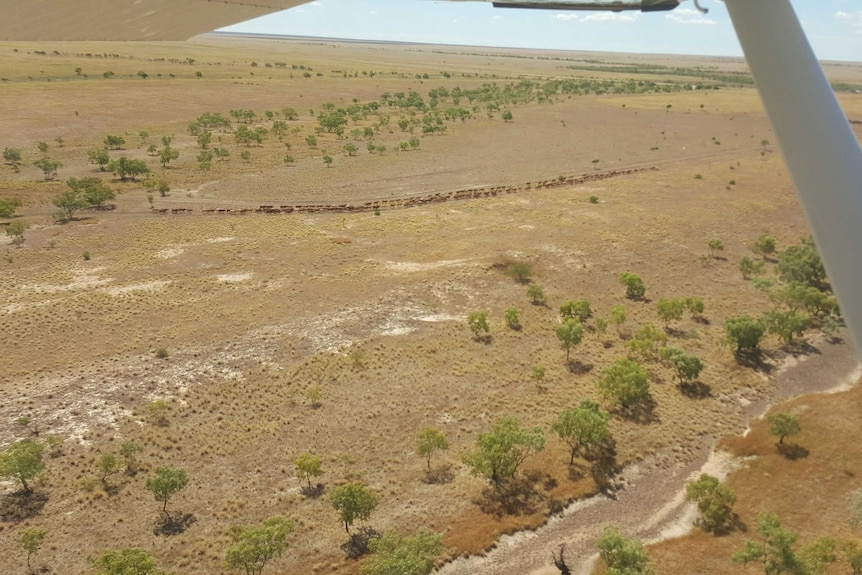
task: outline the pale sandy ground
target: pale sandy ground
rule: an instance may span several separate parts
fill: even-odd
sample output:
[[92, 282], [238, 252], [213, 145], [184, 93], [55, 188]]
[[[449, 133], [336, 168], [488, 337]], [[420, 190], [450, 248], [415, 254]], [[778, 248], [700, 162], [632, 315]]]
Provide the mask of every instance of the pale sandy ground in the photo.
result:
[[[555, 575], [560, 573], [550, 558], [564, 543], [566, 561], [574, 575], [590, 574], [597, 559], [595, 542], [605, 525], [616, 524], [624, 534], [652, 543], [688, 534], [696, 517], [694, 507], [684, 502], [684, 484], [704, 471], [723, 479], [737, 465], [727, 453], [713, 451], [716, 439], [705, 437], [695, 441], [692, 458], [680, 460], [678, 449], [667, 449], [625, 469], [620, 480], [624, 487], [616, 493], [616, 500], [603, 494], [575, 503], [537, 531], [502, 537], [496, 548], [483, 557], [462, 558], [446, 565], [436, 572], [442, 575], [506, 575], [510, 574]], [[862, 367], [850, 342], [835, 344], [820, 341], [813, 347], [818, 351], [790, 358], [772, 374], [772, 385], [765, 396], [752, 403], [740, 403], [740, 433], [752, 418], [761, 417], [773, 403], [807, 394], [845, 390], [856, 383], [862, 375]]]

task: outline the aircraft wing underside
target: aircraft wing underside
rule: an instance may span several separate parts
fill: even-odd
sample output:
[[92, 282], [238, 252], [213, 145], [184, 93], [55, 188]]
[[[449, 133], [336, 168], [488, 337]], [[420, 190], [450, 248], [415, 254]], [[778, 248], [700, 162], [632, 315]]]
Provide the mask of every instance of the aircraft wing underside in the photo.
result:
[[147, 40], [182, 40], [223, 27], [304, 4], [311, 0], [0, 0], [0, 40], [43, 41], [111, 40], [122, 41]]

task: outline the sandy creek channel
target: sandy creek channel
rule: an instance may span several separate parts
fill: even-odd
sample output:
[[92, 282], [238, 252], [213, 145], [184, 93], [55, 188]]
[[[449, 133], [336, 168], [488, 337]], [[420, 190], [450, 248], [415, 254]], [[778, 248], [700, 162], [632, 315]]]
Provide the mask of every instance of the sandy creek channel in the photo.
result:
[[[693, 476], [706, 472], [723, 479], [737, 464], [729, 454], [714, 451], [716, 438], [705, 437], [694, 441], [686, 459], [680, 459], [678, 450], [666, 449], [627, 467], [619, 478], [624, 487], [615, 493], [615, 499], [602, 494], [573, 503], [562, 514], [552, 517], [547, 524], [537, 530], [502, 537], [494, 548], [485, 555], [460, 558], [441, 567], [436, 573], [443, 575], [560, 575], [551, 560], [552, 552], [558, 551], [561, 544], [566, 544], [565, 557], [573, 575], [589, 575], [597, 559], [595, 541], [606, 524], [616, 524], [627, 535], [652, 543], [689, 533], [696, 515], [694, 507], [684, 502], [684, 485]], [[760, 418], [773, 404], [806, 394], [846, 390], [857, 382], [862, 374], [862, 368], [849, 341], [842, 344], [819, 343], [815, 352], [797, 357], [791, 356], [771, 374], [769, 389], [756, 402], [740, 402], [740, 433], [744, 432], [751, 418]]]

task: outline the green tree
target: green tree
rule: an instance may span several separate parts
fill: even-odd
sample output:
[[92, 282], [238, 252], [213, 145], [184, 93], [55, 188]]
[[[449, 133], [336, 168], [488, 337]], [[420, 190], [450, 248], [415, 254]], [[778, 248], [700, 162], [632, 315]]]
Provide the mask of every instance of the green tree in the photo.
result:
[[560, 306], [560, 315], [563, 320], [570, 318], [576, 319], [580, 322], [586, 321], [592, 314], [591, 306], [589, 302], [586, 298], [580, 298], [576, 301], [568, 301]]
[[633, 334], [631, 339], [627, 342], [626, 347], [630, 356], [645, 361], [653, 360], [657, 358], [660, 350], [667, 341], [667, 335], [662, 331], [651, 324], [647, 324]]
[[697, 379], [704, 367], [703, 363], [697, 356], [682, 353], [672, 355], [669, 359], [669, 363], [674, 367], [679, 384], [684, 386]]
[[108, 163], [107, 170], [120, 177], [123, 182], [129, 179], [135, 181], [138, 176], [149, 173], [149, 169], [144, 161], [133, 159], [124, 156], [117, 159], [112, 160]]
[[701, 317], [705, 309], [703, 298], [699, 297], [687, 297], [683, 299], [683, 304], [686, 310], [690, 313], [692, 318], [695, 319]]
[[327, 169], [328, 168], [329, 168], [335, 160], [331, 157], [333, 156], [327, 155], [325, 154], [322, 159]]
[[535, 382], [538, 387], [544, 380], [546, 373], [545, 367], [541, 366], [533, 366], [531, 369], [531, 377]]
[[629, 272], [623, 272], [619, 278], [619, 282], [626, 287], [626, 297], [630, 299], [640, 299], [644, 297], [646, 289], [642, 279], [636, 274]]
[[539, 426], [532, 429], [522, 428], [514, 417], [503, 417], [498, 419], [490, 432], [483, 433], [478, 436], [476, 450], [464, 457], [464, 463], [472, 468], [473, 473], [484, 477], [489, 480], [498, 488], [508, 479], [514, 476], [518, 468], [531, 453], [541, 451], [544, 447], [545, 438], [542, 430]]
[[13, 443], [0, 452], [0, 477], [17, 480], [21, 482], [24, 492], [28, 495], [33, 492], [28, 482], [44, 471], [43, 453], [45, 447], [39, 442], [29, 439], [25, 439]]
[[68, 189], [52, 199], [53, 205], [60, 209], [63, 221], [70, 221], [74, 216], [75, 212], [87, 206], [87, 202], [79, 191], [74, 189]]
[[684, 300], [676, 298], [667, 299], [663, 298], [658, 300], [657, 305], [657, 310], [659, 318], [665, 323], [665, 328], [669, 327], [669, 322], [676, 320], [681, 320], [685, 309]]
[[21, 221], [14, 221], [5, 226], [5, 234], [11, 238], [12, 244], [20, 246], [24, 241], [24, 233], [26, 229], [26, 225]]
[[739, 264], [739, 269], [744, 279], [748, 279], [753, 276], [759, 275], [763, 272], [765, 264], [761, 261], [756, 262], [747, 256], [743, 256]]
[[58, 161], [52, 160], [46, 157], [43, 157], [33, 162], [33, 165], [43, 171], [44, 180], [47, 181], [51, 180], [57, 177], [58, 168], [64, 167], [62, 163]]
[[48, 152], [49, 146], [46, 142], [41, 141], [37, 143], [37, 148], [42, 154], [46, 154]]
[[511, 111], [507, 110], [502, 113], [502, 119], [507, 122], [511, 122], [513, 119], [513, 115]]
[[612, 307], [611, 312], [611, 322], [615, 327], [618, 333], [623, 325], [627, 321], [625, 307], [622, 305], [617, 305]]
[[556, 433], [570, 447], [570, 465], [574, 465], [574, 458], [581, 452], [588, 453], [593, 449], [601, 445], [610, 435], [608, 424], [609, 420], [609, 414], [601, 409], [598, 403], [585, 399], [577, 406], [562, 412], [551, 426], [551, 430]]
[[785, 438], [798, 434], [801, 430], [800, 424], [797, 417], [791, 414], [783, 412], [768, 416], [767, 420], [770, 425], [769, 434], [779, 437], [779, 444], [783, 444]]
[[723, 242], [719, 239], [713, 239], [708, 241], [708, 247], [709, 257], [716, 258], [718, 253], [724, 250]]
[[99, 478], [105, 490], [109, 487], [108, 482], [108, 477], [119, 472], [121, 469], [121, 464], [118, 458], [114, 454], [106, 453], [98, 457], [95, 462], [95, 466], [100, 476]]
[[101, 209], [105, 203], [115, 198], [115, 192], [108, 187], [100, 178], [94, 177], [76, 178], [72, 177], [65, 182], [69, 188], [75, 191], [86, 204]]
[[696, 504], [700, 513], [699, 523], [705, 531], [720, 534], [729, 531], [732, 526], [734, 518], [732, 507], [736, 500], [735, 492], [721, 483], [718, 478], [704, 473], [695, 481], [690, 481], [686, 486], [686, 500]]
[[138, 548], [128, 548], [117, 551], [113, 550], [107, 550], [91, 560], [97, 571], [94, 575], [168, 575], [163, 571], [157, 568], [154, 558], [148, 552]]
[[242, 570], [248, 575], [260, 575], [268, 562], [281, 556], [288, 545], [287, 537], [294, 529], [293, 522], [285, 518], [274, 516], [264, 520], [261, 526], [243, 528], [239, 526], [232, 526], [230, 531], [233, 542], [226, 550], [226, 564], [228, 568]]
[[530, 263], [525, 261], [517, 260], [509, 262], [506, 266], [506, 272], [519, 282], [524, 283], [528, 281], [532, 271], [532, 267]]
[[757, 524], [757, 530], [765, 541], [746, 540], [743, 549], [732, 555], [732, 560], [737, 563], [746, 564], [750, 562], [757, 562], [763, 564], [765, 575], [779, 575], [783, 573], [788, 573], [794, 575], [806, 575], [803, 564], [793, 548], [798, 537], [796, 533], [782, 528], [778, 516], [769, 512], [758, 515]]
[[126, 142], [122, 136], [112, 135], [107, 135], [103, 142], [106, 149], [122, 149]]
[[31, 559], [40, 549], [47, 534], [47, 530], [43, 528], [35, 527], [24, 528], [21, 534], [20, 542], [27, 555], [27, 564], [28, 572], [33, 573], [33, 569], [31, 565]]
[[14, 172], [20, 172], [21, 154], [21, 150], [17, 148], [10, 148], [6, 147], [8, 148], [4, 148], [3, 155], [4, 163], [11, 166]]
[[477, 340], [485, 340], [488, 336], [490, 330], [488, 322], [488, 311], [475, 311], [468, 314], [467, 321], [468, 325]]
[[765, 314], [763, 323], [764, 323], [768, 332], [776, 335], [787, 344], [792, 343], [794, 336], [801, 336], [810, 324], [811, 318], [806, 314], [798, 313], [791, 311], [779, 311], [773, 310]]
[[187, 486], [189, 479], [187, 474], [184, 470], [170, 467], [159, 467], [155, 469], [154, 476], [147, 478], [145, 485], [146, 489], [152, 492], [156, 501], [163, 502], [162, 512], [168, 517], [167, 506], [168, 502], [173, 495]]
[[628, 359], [620, 359], [604, 370], [599, 379], [598, 386], [600, 392], [605, 400], [618, 406], [624, 410], [630, 409], [636, 405], [647, 400], [649, 396], [649, 373], [635, 361]]
[[751, 247], [752, 252], [764, 258], [775, 253], [776, 249], [776, 239], [772, 236], [766, 233], [760, 235]]
[[161, 151], [160, 149], [158, 156], [163, 167], [167, 167], [171, 161], [176, 160], [179, 156], [179, 151], [174, 149], [169, 146], [165, 146]]
[[13, 216], [15, 212], [22, 204], [21, 200], [17, 198], [0, 198], [0, 218], [9, 218]]
[[108, 152], [104, 149], [96, 149], [88, 152], [88, 159], [89, 163], [93, 164], [97, 164], [99, 167], [99, 171], [105, 171], [110, 159]]
[[431, 471], [430, 460], [434, 452], [440, 450], [448, 450], [449, 445], [447, 440], [443, 433], [433, 428], [425, 428], [420, 431], [417, 440], [417, 452], [420, 457], [426, 458], [427, 470]]
[[136, 472], [137, 464], [137, 454], [143, 452], [143, 448], [139, 443], [129, 440], [121, 443], [119, 450], [119, 454], [123, 461], [126, 473], [133, 474]]
[[305, 137], [305, 141], [309, 148], [316, 148], [318, 144], [317, 138], [313, 135], [309, 135]]
[[851, 568], [852, 575], [862, 575], [862, 549], [856, 541], [845, 541], [841, 547], [842, 554]]
[[527, 295], [531, 301], [535, 305], [545, 305], [547, 300], [543, 290], [537, 283], [533, 283], [529, 285], [527, 291]]
[[[167, 426], [169, 422], [167, 417], [170, 407], [169, 402], [161, 398], [150, 402], [146, 407], [146, 415], [148, 420], [154, 425], [162, 427]], [[167, 350], [163, 348], [159, 348], [156, 353], [156, 357], [167, 358]]]
[[212, 133], [208, 131], [205, 131], [198, 134], [197, 138], [197, 142], [199, 146], [202, 150], [206, 150], [212, 141]]
[[201, 150], [196, 158], [198, 163], [199, 167], [202, 171], [208, 171], [211, 167], [211, 163], [214, 157], [213, 152], [208, 150]]
[[788, 247], [785, 251], [779, 254], [777, 267], [779, 278], [786, 283], [796, 282], [818, 287], [826, 277], [825, 269], [815, 246], [811, 240], [806, 240], [800, 245]]
[[364, 562], [360, 570], [363, 575], [429, 575], [433, 569], [435, 561], [443, 551], [441, 534], [427, 532], [421, 529], [412, 537], [407, 537], [392, 531], [387, 532], [381, 537], [369, 540], [369, 549], [372, 553], [371, 557]]
[[352, 143], [346, 143], [343, 148], [346, 153], [350, 156], [355, 156], [358, 151], [358, 149], [356, 145]]
[[606, 526], [597, 542], [600, 559], [606, 564], [608, 575], [650, 575], [655, 572], [649, 565], [649, 557], [640, 540], [625, 538], [615, 525]]
[[301, 480], [306, 480], [309, 490], [312, 487], [311, 482], [312, 477], [318, 477], [323, 474], [322, 467], [322, 460], [320, 456], [309, 450], [298, 455], [294, 461], [296, 469], [296, 476]]
[[356, 482], [334, 487], [329, 497], [333, 507], [338, 513], [347, 533], [350, 533], [350, 527], [357, 520], [367, 521], [378, 504], [377, 497], [374, 492], [361, 483]]
[[514, 306], [509, 306], [505, 311], [505, 320], [507, 325], [510, 329], [517, 330], [521, 327], [520, 323], [520, 319], [518, 309]]
[[554, 328], [554, 332], [561, 343], [561, 348], [566, 351], [566, 363], [570, 358], [570, 352], [571, 348], [580, 343], [583, 337], [583, 327], [578, 319], [568, 318]]
[[754, 319], [746, 315], [731, 317], [726, 319], [725, 324], [726, 335], [728, 341], [737, 346], [736, 352], [739, 352], [756, 350], [766, 331], [765, 326], [762, 321]]

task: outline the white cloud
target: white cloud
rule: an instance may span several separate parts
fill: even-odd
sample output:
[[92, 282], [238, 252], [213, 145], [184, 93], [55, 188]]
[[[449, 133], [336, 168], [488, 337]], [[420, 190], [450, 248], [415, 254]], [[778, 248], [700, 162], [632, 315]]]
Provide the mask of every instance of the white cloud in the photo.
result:
[[602, 12], [603, 13], [597, 13], [586, 16], [579, 16], [578, 14], [568, 13], [560, 13], [553, 16], [554, 19], [561, 21], [603, 22], [631, 22], [637, 20], [637, 16], [629, 14], [622, 14]]
[[637, 20], [636, 16], [629, 14], [623, 14], [604, 12], [592, 14], [583, 18], [584, 21], [609, 22], [629, 22]]
[[371, 10], [370, 13], [371, 15], [375, 15], [378, 14], [377, 10]]
[[835, 16], [835, 17], [839, 22], [846, 23], [854, 27], [862, 27], [862, 11], [850, 12], [838, 11]]
[[666, 19], [667, 19], [680, 24], [691, 25], [713, 25], [717, 24], [717, 21], [705, 17], [697, 10], [689, 8], [679, 8], [665, 15]]

